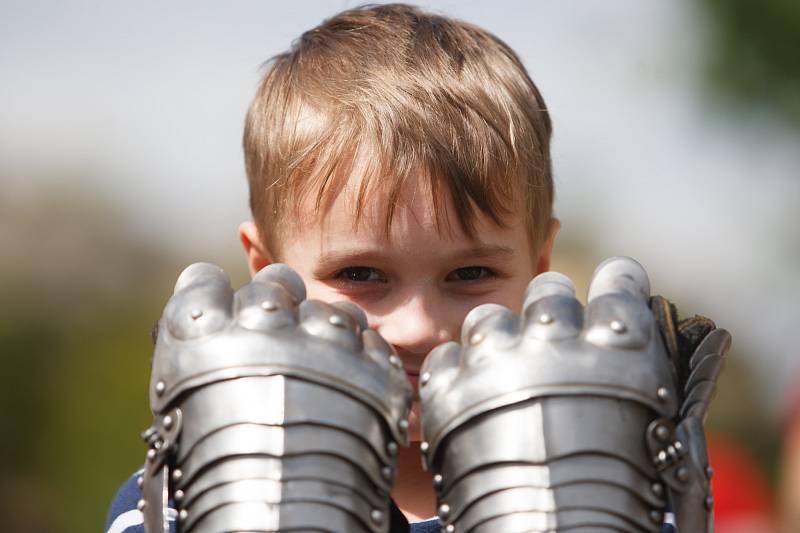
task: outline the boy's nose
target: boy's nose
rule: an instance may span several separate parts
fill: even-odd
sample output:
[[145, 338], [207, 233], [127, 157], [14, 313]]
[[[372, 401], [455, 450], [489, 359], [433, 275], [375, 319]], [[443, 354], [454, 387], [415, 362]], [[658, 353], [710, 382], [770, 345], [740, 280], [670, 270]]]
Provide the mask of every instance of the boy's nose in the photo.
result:
[[408, 371], [414, 371], [419, 369], [425, 356], [436, 346], [451, 339], [453, 334], [447, 326], [446, 314], [441, 311], [432, 297], [414, 296], [395, 308], [392, 312], [382, 317], [378, 323], [373, 325], [386, 341], [395, 347], [405, 364]]

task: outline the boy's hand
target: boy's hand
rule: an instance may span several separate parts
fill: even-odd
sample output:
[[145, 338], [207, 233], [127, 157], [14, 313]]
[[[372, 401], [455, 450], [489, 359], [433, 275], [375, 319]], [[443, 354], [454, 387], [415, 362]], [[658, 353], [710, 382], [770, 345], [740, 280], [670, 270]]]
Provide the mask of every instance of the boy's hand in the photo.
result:
[[268, 530], [291, 528], [348, 531], [388, 531], [389, 495], [393, 480], [397, 446], [407, 444], [406, 428], [411, 389], [399, 360], [376, 332], [368, 328], [362, 311], [350, 303], [331, 304], [305, 299], [305, 287], [299, 276], [285, 265], [269, 265], [235, 293], [223, 271], [214, 265], [199, 263], [188, 267], [181, 275], [159, 323], [150, 390], [154, 424], [143, 435], [149, 446], [143, 479], [144, 499], [140, 502], [148, 532], [166, 531], [168, 500], [177, 506], [179, 531]]
[[[545, 530], [578, 527], [621, 530], [659, 531], [672, 494], [680, 531], [705, 531], [711, 521], [711, 504], [702, 420], [723, 358], [729, 346], [729, 335], [724, 330], [690, 328], [695, 334], [664, 339], [658, 327], [666, 322], [651, 312], [649, 280], [641, 265], [628, 258], [613, 258], [600, 265], [592, 278], [586, 311], [576, 299], [571, 280], [557, 273], [540, 274], [528, 287], [521, 317], [502, 307], [490, 304], [474, 309], [463, 323], [462, 344], [448, 343], [431, 352], [422, 368], [422, 421], [427, 463], [434, 474], [445, 531], [478, 528], [482, 531]], [[654, 297], [654, 310], [664, 302]]]

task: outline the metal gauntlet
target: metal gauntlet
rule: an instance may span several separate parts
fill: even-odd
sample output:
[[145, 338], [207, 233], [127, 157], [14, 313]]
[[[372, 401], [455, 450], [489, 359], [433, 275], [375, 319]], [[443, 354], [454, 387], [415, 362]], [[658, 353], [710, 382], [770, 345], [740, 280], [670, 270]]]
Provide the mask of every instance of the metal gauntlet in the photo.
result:
[[155, 423], [143, 435], [149, 445], [142, 485], [145, 528], [150, 533], [168, 531], [168, 501], [173, 500], [178, 513], [177, 530], [187, 532], [314, 530], [332, 532], [388, 532], [389, 494], [394, 476], [397, 447], [407, 443], [407, 416], [411, 390], [398, 358], [375, 331], [368, 329], [363, 313], [354, 304], [329, 304], [305, 299], [305, 288], [299, 276], [285, 265], [270, 265], [234, 294], [225, 272], [213, 265], [200, 263], [188, 267], [181, 275], [160, 321], [149, 395]]
[[702, 383], [703, 394], [682, 387], [649, 306], [649, 282], [642, 266], [629, 258], [615, 258], [600, 264], [592, 280], [586, 310], [576, 299], [573, 283], [560, 273], [545, 273], [534, 279], [527, 290], [522, 317], [493, 303], [476, 308], [466, 318], [462, 331], [462, 344], [451, 342], [432, 350], [422, 368], [421, 385], [425, 463], [433, 472], [439, 502], [438, 511], [446, 532], [611, 531], [659, 531], [672, 494], [678, 496], [672, 504], [689, 533], [705, 531], [710, 525], [710, 499], [702, 427], [698, 421], [683, 423], [691, 407], [680, 408], [684, 398], [695, 406], [708, 402], [729, 335], [722, 330], [706, 347], [715, 353], [713, 365], [702, 354], [694, 362], [692, 383]]

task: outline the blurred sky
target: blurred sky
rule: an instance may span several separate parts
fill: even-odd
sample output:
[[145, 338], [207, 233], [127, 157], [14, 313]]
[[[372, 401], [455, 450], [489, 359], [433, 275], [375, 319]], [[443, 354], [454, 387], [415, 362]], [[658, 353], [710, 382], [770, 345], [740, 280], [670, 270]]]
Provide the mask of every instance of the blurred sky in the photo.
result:
[[[800, 316], [800, 215], [800, 138], [768, 121], [724, 111], [700, 87], [705, 45], [704, 20], [690, 1], [563, 1], [507, 2], [422, 2], [423, 6], [481, 25], [500, 36], [519, 53], [548, 103], [555, 127], [553, 151], [557, 188], [556, 210], [563, 223], [563, 237], [590, 245], [594, 256], [632, 255], [646, 265], [656, 291], [696, 306], [687, 311], [704, 313], [732, 331], [741, 354], [748, 357], [774, 415], [778, 413], [788, 383], [800, 373], [794, 336]], [[22, 202], [50, 186], [68, 187], [120, 209], [118, 216], [139, 233], [200, 259], [222, 262], [238, 253], [237, 224], [247, 216], [247, 194], [240, 143], [244, 115], [266, 58], [284, 50], [301, 33], [354, 2], [68, 2], [0, 1], [0, 195]]]

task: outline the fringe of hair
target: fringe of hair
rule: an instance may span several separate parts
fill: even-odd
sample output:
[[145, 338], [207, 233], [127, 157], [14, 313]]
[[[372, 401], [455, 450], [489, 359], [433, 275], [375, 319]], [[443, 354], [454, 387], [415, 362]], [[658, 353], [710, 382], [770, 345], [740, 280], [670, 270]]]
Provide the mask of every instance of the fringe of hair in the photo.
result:
[[553, 188], [549, 148], [552, 126], [543, 99], [515, 53], [495, 36], [473, 25], [431, 14], [403, 4], [359, 7], [339, 14], [302, 35], [287, 52], [272, 58], [247, 115], [243, 140], [252, 214], [271, 254], [278, 254], [274, 242], [284, 220], [312, 198], [316, 216], [323, 216], [347, 183], [358, 183], [354, 223], [360, 221], [367, 198], [379, 193], [386, 206], [384, 229], [388, 233], [403, 185], [413, 178], [431, 196], [439, 225], [448, 220], [447, 199], [451, 199], [461, 231], [474, 238], [475, 217], [479, 211], [501, 226], [523, 198], [527, 226], [535, 254], [543, 241], [552, 214]]

